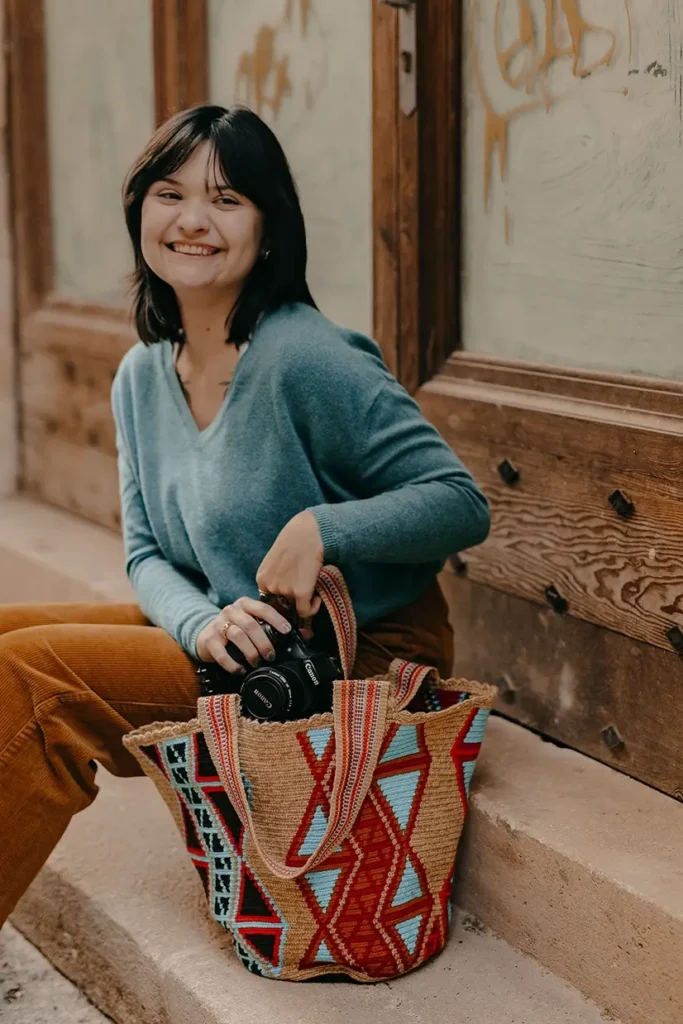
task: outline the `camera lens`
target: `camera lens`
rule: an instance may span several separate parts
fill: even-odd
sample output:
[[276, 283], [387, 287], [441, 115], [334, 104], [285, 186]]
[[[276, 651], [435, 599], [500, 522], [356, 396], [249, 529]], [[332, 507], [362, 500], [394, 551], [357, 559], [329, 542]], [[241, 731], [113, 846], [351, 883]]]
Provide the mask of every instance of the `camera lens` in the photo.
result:
[[301, 681], [296, 674], [272, 668], [255, 669], [245, 681], [241, 689], [242, 710], [248, 717], [263, 721], [282, 721], [305, 716], [308, 704]]

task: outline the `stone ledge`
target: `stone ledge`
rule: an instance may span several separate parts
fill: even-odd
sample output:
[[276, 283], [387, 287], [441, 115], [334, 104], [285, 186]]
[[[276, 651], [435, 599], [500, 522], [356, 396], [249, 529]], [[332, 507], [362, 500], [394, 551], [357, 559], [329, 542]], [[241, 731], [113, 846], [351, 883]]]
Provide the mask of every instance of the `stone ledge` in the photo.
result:
[[409, 977], [377, 986], [280, 984], [259, 979], [246, 972], [230, 951], [229, 937], [209, 919], [202, 888], [167, 809], [147, 779], [121, 780], [102, 774], [100, 795], [92, 807], [74, 819], [60, 845], [13, 915], [13, 922], [65, 974], [83, 988], [92, 1001], [121, 1024], [298, 1024], [393, 1024], [405, 1020], [417, 1024], [454, 1024], [487, 1024], [599, 1024], [604, 1015], [574, 989], [487, 932], [475, 920], [458, 917], [448, 948], [438, 960]]
[[123, 549], [120, 535], [70, 514], [23, 496], [0, 499], [0, 602], [68, 601], [127, 602], [134, 600], [134, 594], [125, 574]]

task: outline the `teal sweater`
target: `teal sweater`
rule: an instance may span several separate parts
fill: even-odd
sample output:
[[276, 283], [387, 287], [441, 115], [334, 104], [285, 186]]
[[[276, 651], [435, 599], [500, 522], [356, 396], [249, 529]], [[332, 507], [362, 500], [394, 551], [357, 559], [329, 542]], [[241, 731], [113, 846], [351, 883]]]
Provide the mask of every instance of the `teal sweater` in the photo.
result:
[[338, 565], [347, 579], [360, 627], [414, 601], [429, 585], [449, 554], [483, 542], [489, 530], [489, 507], [464, 466], [387, 369], [376, 344], [364, 336], [337, 327], [310, 306], [289, 305], [262, 319], [234, 372], [231, 386], [216, 419], [203, 432], [197, 429], [174, 371], [171, 344], [135, 345], [122, 360], [113, 385], [112, 400], [116, 424], [126, 568], [141, 607], [150, 620], [165, 629], [193, 657], [198, 634], [223, 607], [243, 595], [258, 596], [254, 574], [285, 523], [302, 510], [311, 509], [320, 527], [325, 562]]

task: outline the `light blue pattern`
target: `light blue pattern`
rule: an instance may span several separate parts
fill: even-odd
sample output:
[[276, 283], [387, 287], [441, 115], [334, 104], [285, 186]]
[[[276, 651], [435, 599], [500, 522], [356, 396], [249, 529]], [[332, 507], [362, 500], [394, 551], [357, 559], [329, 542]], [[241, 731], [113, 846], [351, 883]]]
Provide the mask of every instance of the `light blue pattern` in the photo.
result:
[[319, 762], [324, 754], [330, 739], [332, 731], [329, 727], [320, 728], [309, 730], [306, 735]]
[[[250, 922], [240, 922], [239, 928], [235, 923], [235, 916], [238, 910], [240, 863], [244, 863], [250, 870], [253, 877], [257, 877], [246, 859], [234, 848], [231, 838], [223, 826], [212, 803], [206, 798], [201, 785], [189, 781], [196, 778], [193, 744], [184, 737], [163, 741], [158, 748], [172, 787], [192, 817], [204, 853], [203, 857], [193, 852], [193, 860], [197, 865], [206, 865], [209, 882], [208, 900], [211, 914], [220, 925], [232, 933], [239, 948], [239, 955], [252, 970], [254, 964], [264, 976], [279, 977], [282, 971], [284, 951], [289, 926], [276, 909], [282, 931], [280, 946], [280, 963], [276, 966], [260, 957], [254, 950], [246, 947], [239, 929], [250, 929]], [[272, 907], [276, 906], [259, 878], [258, 883], [265, 898]], [[261, 927], [259, 922], [253, 922], [255, 928]]]
[[305, 876], [310, 885], [318, 903], [323, 911], [327, 911], [337, 881], [341, 872], [341, 868], [311, 872]]
[[378, 780], [378, 784], [391, 807], [395, 817], [404, 832], [409, 820], [416, 791], [420, 778], [420, 769], [410, 772], [391, 776]]
[[404, 872], [391, 907], [397, 907], [421, 896], [422, 892], [421, 886], [418, 877], [410, 860], [407, 860]]
[[386, 752], [379, 763], [386, 763], [386, 762], [419, 753], [419, 748], [417, 738], [417, 730], [416, 726], [408, 725], [399, 727]]
[[335, 961], [324, 941], [322, 940], [315, 958], [316, 962], [334, 963]]
[[323, 838], [327, 825], [327, 819], [321, 807], [319, 805], [316, 810], [307, 835], [299, 851], [299, 855], [306, 856], [312, 855], [316, 850]]
[[406, 921], [397, 924], [396, 928], [411, 955], [414, 954], [423, 917], [424, 915], [420, 914]]
[[475, 767], [475, 763], [474, 759], [469, 761], [463, 762], [463, 774], [465, 790], [468, 796], [469, 796], [471, 782]]
[[477, 712], [471, 724], [464, 741], [465, 743], [478, 744], [482, 742], [486, 725], [489, 715], [489, 709], [483, 708]]

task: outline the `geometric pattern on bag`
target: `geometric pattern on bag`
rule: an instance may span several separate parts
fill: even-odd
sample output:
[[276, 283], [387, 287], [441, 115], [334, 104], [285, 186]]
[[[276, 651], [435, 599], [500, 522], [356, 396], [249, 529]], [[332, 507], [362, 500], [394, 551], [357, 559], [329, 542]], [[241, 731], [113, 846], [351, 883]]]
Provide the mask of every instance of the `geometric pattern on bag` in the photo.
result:
[[177, 797], [184, 827], [186, 847], [202, 881], [213, 918], [235, 936], [236, 951], [245, 965], [254, 973], [278, 977], [283, 967], [282, 954], [287, 933], [287, 924], [272, 900], [265, 887], [246, 860], [243, 849], [244, 829], [224, 791], [202, 734], [198, 733], [193, 737], [168, 740], [160, 744], [140, 748], [166, 776]]
[[[325, 861], [325, 866], [298, 879], [299, 888], [318, 926], [300, 966], [301, 970], [329, 963], [363, 971], [378, 978], [408, 970], [417, 959], [433, 904], [422, 863], [410, 843], [431, 761], [420, 726], [392, 726], [386, 736], [374, 782], [349, 838]], [[291, 846], [288, 863], [300, 864], [324, 831], [329, 805], [333, 744], [330, 730], [317, 730], [314, 736], [301, 732], [299, 739], [314, 780], [309, 806]], [[323, 750], [324, 732], [329, 738]]]

